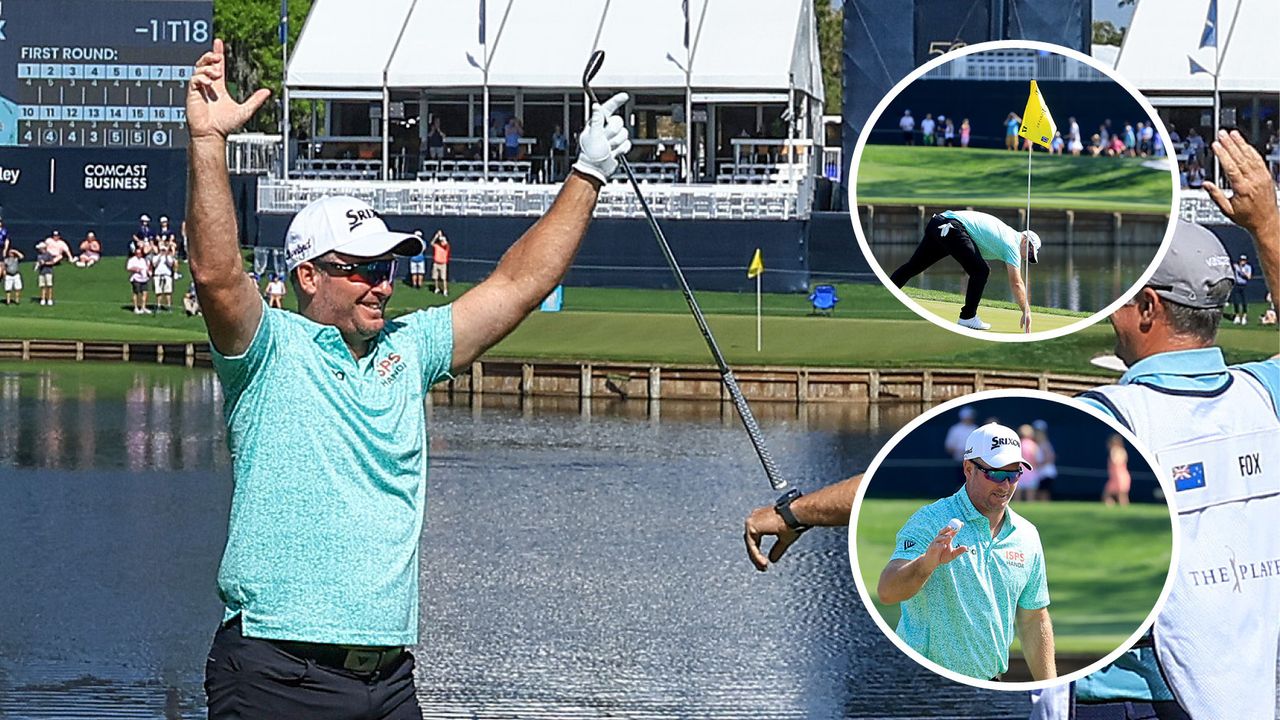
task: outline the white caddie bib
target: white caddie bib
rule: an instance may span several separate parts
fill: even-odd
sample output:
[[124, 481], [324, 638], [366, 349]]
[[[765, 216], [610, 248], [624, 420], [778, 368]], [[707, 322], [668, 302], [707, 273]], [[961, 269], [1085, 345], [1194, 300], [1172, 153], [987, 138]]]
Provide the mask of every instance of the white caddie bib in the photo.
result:
[[1176, 490], [1171, 500], [1179, 518], [1181, 553], [1173, 588], [1153, 628], [1152, 637], [1162, 673], [1178, 702], [1194, 719], [1275, 718], [1277, 653], [1280, 642], [1280, 483], [1280, 422], [1267, 390], [1245, 371], [1231, 370], [1231, 384], [1216, 393], [1195, 393], [1135, 384], [1099, 388], [1088, 395], [1104, 398], [1155, 456]]

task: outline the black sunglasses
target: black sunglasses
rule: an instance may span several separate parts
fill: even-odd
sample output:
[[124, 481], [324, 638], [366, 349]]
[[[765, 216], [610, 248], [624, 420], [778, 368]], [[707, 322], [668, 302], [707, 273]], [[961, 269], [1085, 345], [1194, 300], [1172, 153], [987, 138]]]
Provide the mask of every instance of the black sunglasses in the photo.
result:
[[1013, 470], [999, 470], [985, 466], [985, 464], [980, 464], [975, 461], [971, 461], [983, 474], [990, 481], [999, 483], [1008, 482], [1017, 482], [1023, 473], [1023, 469]]
[[347, 263], [332, 261], [320, 260], [312, 261], [317, 265], [326, 269], [330, 274], [354, 278], [371, 286], [375, 286], [385, 282], [393, 282], [397, 266], [397, 260], [393, 258], [385, 260], [375, 260], [358, 263]]

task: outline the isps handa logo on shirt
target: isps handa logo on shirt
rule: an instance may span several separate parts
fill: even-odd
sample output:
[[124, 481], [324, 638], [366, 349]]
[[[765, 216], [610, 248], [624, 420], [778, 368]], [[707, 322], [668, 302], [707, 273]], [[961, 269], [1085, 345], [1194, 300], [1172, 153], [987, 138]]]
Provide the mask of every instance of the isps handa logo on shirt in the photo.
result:
[[406, 367], [406, 364], [400, 354], [396, 353], [392, 353], [377, 362], [375, 367], [379, 383], [384, 386], [389, 385], [396, 380]]
[[1005, 562], [1010, 565], [1018, 567], [1024, 567], [1026, 559], [1024, 552], [1013, 550], [1006, 550], [1004, 555]]

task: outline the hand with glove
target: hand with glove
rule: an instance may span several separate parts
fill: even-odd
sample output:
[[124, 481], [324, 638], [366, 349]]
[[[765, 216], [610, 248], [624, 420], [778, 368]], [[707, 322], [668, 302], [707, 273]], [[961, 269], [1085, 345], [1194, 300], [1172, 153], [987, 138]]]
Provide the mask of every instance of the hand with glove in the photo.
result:
[[618, 93], [601, 104], [593, 104], [589, 121], [579, 137], [579, 156], [572, 168], [605, 184], [619, 165], [618, 158], [632, 149], [629, 135], [622, 118], [615, 113], [629, 100], [627, 93]]

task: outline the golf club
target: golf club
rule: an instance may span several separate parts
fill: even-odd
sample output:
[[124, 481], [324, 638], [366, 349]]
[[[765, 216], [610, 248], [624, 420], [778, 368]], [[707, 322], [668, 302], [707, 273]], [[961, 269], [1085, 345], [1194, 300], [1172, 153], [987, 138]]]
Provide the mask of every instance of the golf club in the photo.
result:
[[[664, 234], [646, 200], [625, 156], [619, 156], [619, 162], [636, 194], [649, 225], [669, 266], [676, 278], [684, 296], [721, 374], [722, 381], [730, 395], [773, 489], [777, 491], [787, 491], [778, 502], [788, 502], [801, 495], [799, 488], [790, 488], [787, 480], [782, 477], [764, 441], [759, 427], [707, 324], [702, 312]], [[601, 49], [592, 53], [583, 74], [583, 88], [593, 105], [599, 103], [590, 83], [602, 66], [605, 54]]]

